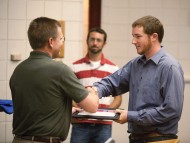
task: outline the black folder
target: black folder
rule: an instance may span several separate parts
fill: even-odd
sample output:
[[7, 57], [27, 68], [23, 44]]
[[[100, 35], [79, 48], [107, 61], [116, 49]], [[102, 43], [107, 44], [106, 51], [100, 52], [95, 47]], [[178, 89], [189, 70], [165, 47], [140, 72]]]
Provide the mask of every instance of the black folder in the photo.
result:
[[115, 111], [115, 109], [109, 108], [99, 108], [96, 113], [90, 113], [85, 111], [77, 112], [73, 113], [72, 116], [72, 117], [77, 118], [87, 118], [92, 119], [107, 120], [115, 120], [119, 119], [120, 114], [118, 113], [113, 112]]

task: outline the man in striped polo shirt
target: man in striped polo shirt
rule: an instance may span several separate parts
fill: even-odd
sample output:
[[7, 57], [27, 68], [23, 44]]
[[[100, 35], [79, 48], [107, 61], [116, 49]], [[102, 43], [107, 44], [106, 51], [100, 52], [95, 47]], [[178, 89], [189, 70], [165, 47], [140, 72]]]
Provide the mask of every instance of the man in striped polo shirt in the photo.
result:
[[[99, 28], [92, 28], [89, 32], [87, 36], [87, 40], [88, 52], [86, 56], [80, 59], [73, 63], [72, 68], [76, 75], [79, 79], [80, 81], [85, 87], [92, 86], [94, 82], [99, 81], [104, 77], [109, 75], [119, 69], [118, 68], [118, 67], [109, 60], [105, 58], [102, 51], [105, 45], [106, 45], [107, 35], [105, 31], [103, 29]], [[112, 121], [108, 120], [97, 120], [83, 119], [85, 120], [77, 119], [73, 119], [72, 123], [71, 142], [72, 143], [87, 143], [91, 142], [96, 143], [103, 143], [110, 138], [111, 138], [112, 130]], [[99, 100], [99, 108], [118, 108], [121, 104], [122, 99], [121, 96], [117, 96], [113, 97], [109, 96], [111, 97], [104, 97], [100, 99]], [[77, 103], [73, 103], [73, 105], [77, 107]]]

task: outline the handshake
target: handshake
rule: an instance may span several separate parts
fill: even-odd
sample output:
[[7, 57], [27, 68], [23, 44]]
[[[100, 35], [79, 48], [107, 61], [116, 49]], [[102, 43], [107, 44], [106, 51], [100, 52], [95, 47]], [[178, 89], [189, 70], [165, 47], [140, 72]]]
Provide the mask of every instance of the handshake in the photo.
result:
[[91, 94], [99, 97], [98, 95], [98, 91], [96, 87], [92, 86], [93, 87], [88, 87], [86, 88]]
[[[99, 100], [98, 89], [95, 87], [88, 87], [86, 88], [89, 92], [88, 96], [85, 98], [88, 99], [91, 104], [91, 109], [92, 107], [96, 110], [90, 111], [88, 110], [90, 109], [86, 110], [86, 109], [80, 106], [76, 106], [78, 105], [80, 104], [75, 105], [75, 107], [74, 106], [72, 111], [75, 111], [71, 113], [78, 112], [83, 112], [84, 110], [90, 113], [97, 113], [99, 104]], [[118, 123], [123, 124], [127, 122], [127, 115], [128, 111], [123, 109], [115, 109], [114, 112], [117, 116], [114, 116], [114, 121]], [[81, 107], [82, 108], [76, 108], [77, 107]]]
[[97, 89], [96, 87], [88, 87], [86, 88], [89, 92], [85, 99], [78, 103], [75, 103], [73, 100], [73, 104], [72, 113], [73, 113], [77, 111], [81, 111], [83, 109], [88, 112], [93, 113], [97, 112], [99, 104], [99, 98], [98, 94]]

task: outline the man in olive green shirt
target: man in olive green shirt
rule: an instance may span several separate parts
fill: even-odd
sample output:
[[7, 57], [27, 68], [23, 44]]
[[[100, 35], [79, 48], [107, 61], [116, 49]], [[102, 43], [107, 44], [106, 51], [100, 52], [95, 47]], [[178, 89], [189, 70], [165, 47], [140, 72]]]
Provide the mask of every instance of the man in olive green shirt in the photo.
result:
[[76, 102], [85, 110], [89, 112], [96, 112], [98, 105], [98, 97], [94, 91], [90, 89], [86, 90], [80, 83], [73, 72], [66, 65], [61, 62], [58, 62], [52, 59], [57, 57], [61, 48], [62, 44], [64, 38], [61, 30], [61, 26], [58, 21], [45, 17], [41, 17], [33, 20], [30, 24], [28, 31], [28, 36], [30, 44], [33, 50], [30, 54], [29, 58], [19, 64], [14, 71], [11, 77], [10, 82], [10, 86], [12, 95], [14, 111], [13, 118], [13, 134], [15, 135], [13, 143], [38, 142], [46, 142], [59, 143], [65, 140], [68, 134], [70, 123], [72, 111], [72, 99]]

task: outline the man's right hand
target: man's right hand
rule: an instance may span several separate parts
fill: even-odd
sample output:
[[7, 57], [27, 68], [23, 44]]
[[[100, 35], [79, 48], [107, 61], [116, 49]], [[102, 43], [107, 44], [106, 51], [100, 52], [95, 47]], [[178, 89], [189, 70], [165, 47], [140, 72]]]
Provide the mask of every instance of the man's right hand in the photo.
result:
[[120, 116], [118, 120], [113, 120], [118, 123], [123, 124], [127, 122], [127, 112], [129, 111], [126, 110], [118, 109], [117, 108], [115, 112], [120, 114]]

